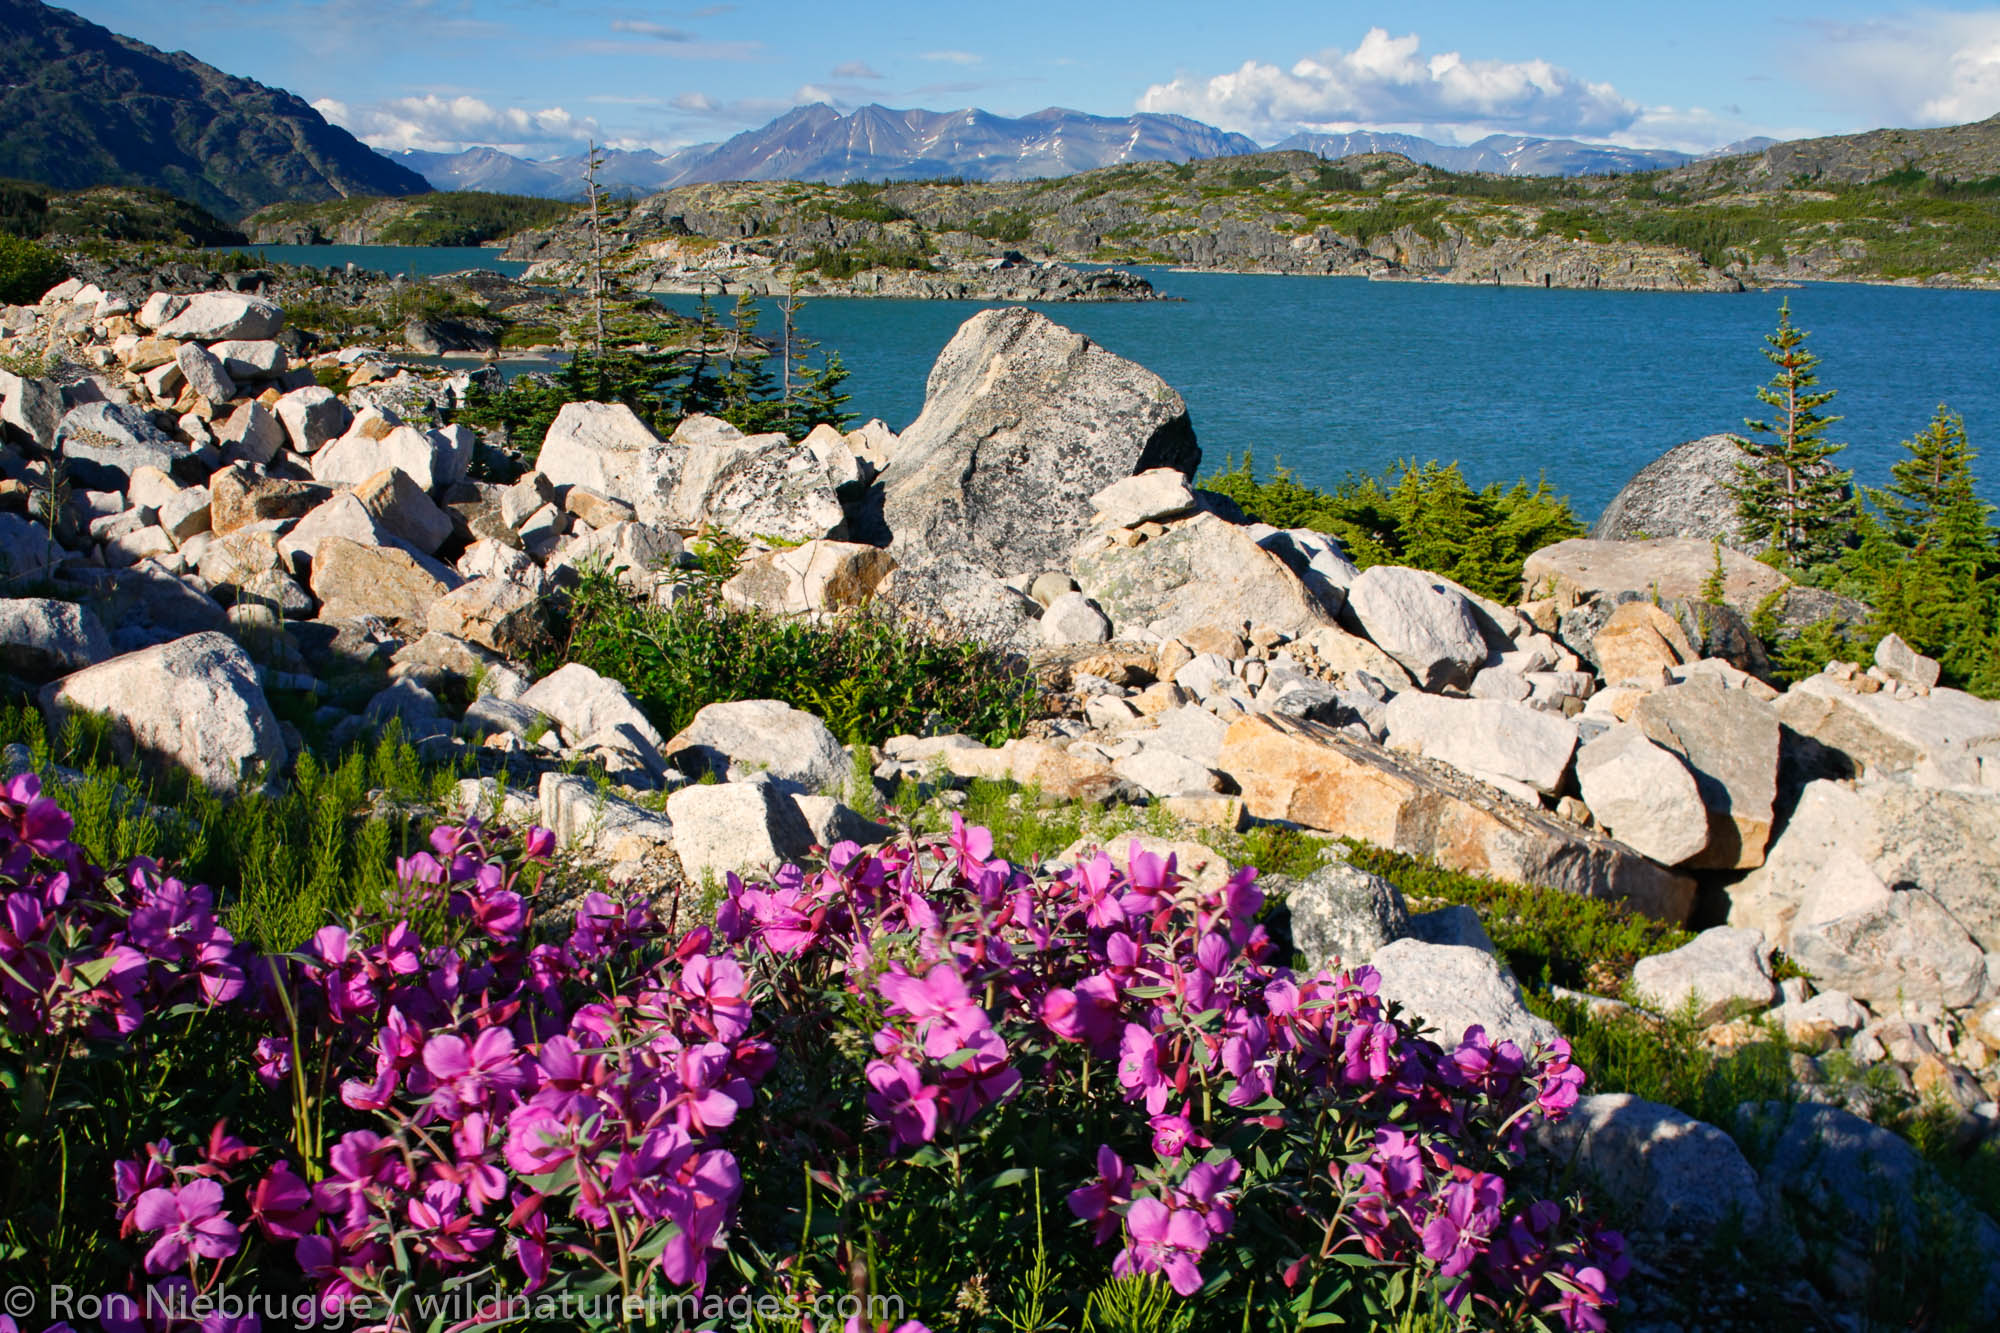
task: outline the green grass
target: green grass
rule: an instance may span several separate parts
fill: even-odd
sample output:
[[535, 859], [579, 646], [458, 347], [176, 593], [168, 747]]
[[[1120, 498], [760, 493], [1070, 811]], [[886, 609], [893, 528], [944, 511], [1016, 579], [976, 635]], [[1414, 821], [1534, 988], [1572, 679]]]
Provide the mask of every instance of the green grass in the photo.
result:
[[76, 716], [53, 734], [34, 707], [24, 702], [0, 711], [0, 744], [20, 742], [30, 747], [34, 770], [75, 819], [75, 839], [99, 864], [117, 865], [134, 856], [152, 857], [173, 873], [215, 889], [218, 909], [232, 933], [274, 952], [296, 947], [321, 925], [378, 901], [394, 887], [394, 857], [418, 851], [461, 774], [456, 768], [423, 763], [394, 723], [372, 742], [325, 761], [303, 753], [291, 775], [270, 789], [222, 797], [196, 782], [155, 780], [114, 757], [104, 725]]
[[1035, 694], [1029, 675], [983, 644], [934, 634], [864, 608], [820, 624], [729, 606], [719, 597], [719, 582], [728, 572], [729, 553], [716, 552], [711, 570], [670, 608], [635, 600], [605, 571], [589, 571], [570, 599], [561, 650], [544, 666], [575, 660], [623, 683], [664, 734], [679, 732], [709, 702], [758, 698], [780, 699], [820, 716], [839, 737], [877, 742], [897, 734], [960, 731], [992, 741], [1017, 734], [1033, 714]]

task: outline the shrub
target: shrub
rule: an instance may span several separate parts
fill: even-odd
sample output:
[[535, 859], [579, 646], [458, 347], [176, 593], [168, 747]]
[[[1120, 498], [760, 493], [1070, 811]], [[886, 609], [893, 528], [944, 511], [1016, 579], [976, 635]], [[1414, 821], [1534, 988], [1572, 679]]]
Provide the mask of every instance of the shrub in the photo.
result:
[[718, 593], [726, 562], [718, 573], [693, 578], [690, 592], [667, 607], [636, 601], [605, 571], [588, 571], [569, 600], [567, 638], [557, 656], [621, 681], [664, 734], [674, 734], [708, 703], [749, 698], [777, 698], [819, 715], [837, 736], [878, 742], [894, 734], [958, 731], [993, 740], [1017, 734], [1032, 714], [1032, 679], [992, 648], [914, 627], [867, 608], [819, 624], [731, 606]]
[[1351, 476], [1329, 493], [1301, 484], [1280, 463], [1266, 480], [1259, 480], [1249, 453], [1203, 484], [1235, 501], [1251, 519], [1283, 527], [1306, 527], [1338, 537], [1357, 566], [1400, 563], [1442, 574], [1483, 595], [1509, 604], [1519, 595], [1523, 562], [1536, 549], [1586, 532], [1566, 500], [1554, 494], [1544, 479], [1531, 488], [1524, 482], [1473, 491], [1455, 464], [1401, 462], [1379, 477]]
[[32, 304], [67, 275], [67, 265], [60, 255], [46, 246], [0, 231], [0, 304]]
[[[14, 1268], [36, 1287], [118, 1292], [107, 1328], [134, 1324], [146, 1298], [296, 1297], [397, 1330], [509, 1320], [534, 1328], [623, 1326], [624, 1300], [773, 1292], [807, 1305], [840, 1294], [907, 1301], [942, 1327], [984, 1327], [987, 1312], [1040, 1310], [1035, 1327], [1141, 1306], [1200, 1330], [1442, 1319], [1600, 1329], [1625, 1265], [1620, 1239], [1511, 1179], [1531, 1125], [1566, 1114], [1583, 1079], [1561, 1046], [1530, 1056], [1473, 1030], [1449, 1053], [1416, 1037], [1376, 995], [1373, 972], [1299, 977], [1268, 962], [1251, 872], [1197, 895], [1158, 857], [1098, 858], [1043, 880], [994, 859], [980, 829], [867, 854], [846, 843], [812, 866], [728, 886], [715, 926], [684, 924], [590, 893], [561, 932], [540, 932], [534, 918], [552, 836], [450, 826], [397, 866], [398, 895], [386, 911], [322, 929], [287, 956], [250, 950], [217, 924], [211, 894], [139, 861], [106, 875], [70, 840], [67, 816], [23, 777], [0, 790], [0, 866], [9, 887], [0, 1107], [24, 1133], [8, 1140], [4, 1224]], [[453, 1291], [473, 1301], [456, 1320], [435, 1317]], [[63, 1153], [22, 1150], [51, 1133]]]

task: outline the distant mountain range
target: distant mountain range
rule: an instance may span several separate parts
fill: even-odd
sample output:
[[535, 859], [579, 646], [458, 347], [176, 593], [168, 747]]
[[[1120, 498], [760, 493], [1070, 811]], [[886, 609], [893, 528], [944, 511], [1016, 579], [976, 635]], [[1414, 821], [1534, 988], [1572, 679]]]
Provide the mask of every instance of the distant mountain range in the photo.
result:
[[[1175, 115], [1144, 113], [1106, 118], [1056, 107], [1014, 119], [975, 109], [946, 112], [866, 106], [845, 115], [823, 103], [791, 109], [768, 124], [719, 143], [693, 145], [665, 155], [650, 151], [605, 152], [599, 182], [615, 193], [646, 194], [678, 185], [741, 180], [812, 180], [838, 184], [856, 180], [918, 180], [948, 177], [1001, 181], [1056, 177], [1127, 162], [1180, 162], [1261, 151], [1254, 140]], [[485, 190], [570, 199], [584, 198], [583, 155], [539, 161], [519, 158], [486, 146], [449, 154], [406, 150], [388, 155], [443, 190]]]
[[376, 153], [292, 94], [223, 73], [183, 53], [165, 53], [36, 0], [0, 0], [0, 174], [68, 190], [108, 185], [160, 188], [225, 218], [236, 219], [268, 203], [359, 195], [404, 195], [429, 191], [424, 177]]
[[1767, 138], [1747, 139], [1700, 156], [1671, 150], [1588, 144], [1568, 139], [1550, 139], [1494, 134], [1468, 145], [1446, 145], [1418, 136], [1398, 133], [1362, 131], [1343, 134], [1296, 133], [1272, 146], [1275, 150], [1305, 150], [1331, 160], [1364, 153], [1391, 152], [1443, 170], [1515, 176], [1566, 176], [1623, 174], [1673, 168], [1710, 158], [1761, 151], [1777, 141]]
[[[866, 106], [845, 115], [824, 103], [792, 109], [768, 124], [717, 144], [698, 144], [672, 152], [607, 152], [599, 181], [615, 194], [646, 194], [679, 185], [744, 180], [805, 180], [838, 184], [859, 180], [918, 180], [945, 177], [1000, 181], [1058, 177], [1122, 163], [1201, 160], [1266, 151], [1252, 139], [1179, 116], [1146, 113], [1107, 118], [1055, 107], [1014, 119], [975, 109], [947, 112]], [[1363, 131], [1346, 134], [1295, 134], [1272, 147], [1313, 152], [1330, 160], [1368, 152], [1394, 152], [1445, 170], [1521, 176], [1627, 173], [1678, 167], [1713, 156], [1760, 151], [1774, 140], [1748, 140], [1707, 155], [1502, 135], [1455, 147], [1410, 134]], [[442, 190], [484, 190], [569, 199], [584, 198], [583, 155], [539, 161], [516, 157], [487, 146], [450, 154], [407, 150], [389, 155]]]

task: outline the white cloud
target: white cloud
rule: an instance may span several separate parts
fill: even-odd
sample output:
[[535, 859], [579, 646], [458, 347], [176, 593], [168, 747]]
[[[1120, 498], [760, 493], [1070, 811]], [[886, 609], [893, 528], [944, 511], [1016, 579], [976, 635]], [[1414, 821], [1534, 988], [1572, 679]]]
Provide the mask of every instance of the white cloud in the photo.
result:
[[557, 107], [536, 110], [496, 106], [472, 96], [443, 97], [429, 94], [356, 107], [330, 98], [313, 103], [323, 116], [377, 149], [453, 152], [475, 145], [489, 145], [520, 156], [542, 156], [570, 152], [591, 137], [603, 138], [598, 122]]
[[684, 43], [694, 41], [694, 36], [689, 32], [650, 21], [619, 19], [610, 24], [613, 31], [642, 36], [665, 42]]
[[984, 58], [980, 55], [960, 50], [947, 49], [924, 52], [920, 58], [927, 61], [963, 65], [980, 64]]
[[2000, 112], [2000, 12], [1961, 13], [1921, 10], [1861, 23], [1820, 25], [1801, 56], [1804, 76], [1846, 108], [1886, 125], [1939, 125], [1972, 122]]
[[1469, 60], [1456, 51], [1424, 57], [1417, 34], [1396, 37], [1372, 27], [1352, 51], [1335, 48], [1299, 60], [1288, 69], [1252, 60], [1232, 72], [1204, 79], [1186, 76], [1148, 88], [1138, 101], [1139, 110], [1179, 113], [1271, 141], [1297, 130], [1362, 125], [1421, 125], [1469, 131], [1597, 137], [1613, 135], [1633, 124], [1642, 109], [1606, 83], [1591, 82], [1546, 61]]
[[885, 76], [874, 70], [866, 61], [848, 61], [835, 66], [830, 73], [834, 79], [858, 80], [880, 80]]

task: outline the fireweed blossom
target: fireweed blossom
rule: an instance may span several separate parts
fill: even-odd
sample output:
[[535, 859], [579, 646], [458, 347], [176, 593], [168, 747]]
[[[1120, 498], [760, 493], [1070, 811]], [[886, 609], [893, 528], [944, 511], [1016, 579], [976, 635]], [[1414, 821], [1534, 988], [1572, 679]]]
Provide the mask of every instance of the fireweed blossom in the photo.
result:
[[[315, 1165], [215, 1130], [201, 1146], [144, 1146], [111, 1174], [121, 1225], [145, 1260], [133, 1284], [216, 1280], [223, 1263], [252, 1246], [291, 1265], [326, 1310], [414, 1281], [434, 1291], [479, 1270], [533, 1292], [602, 1276], [631, 1237], [655, 1236], [635, 1279], [699, 1293], [720, 1273], [746, 1183], [734, 1145], [770, 1131], [764, 1084], [785, 1060], [828, 1060], [825, 1015], [856, 1015], [852, 1103], [867, 1124], [847, 1147], [880, 1171], [947, 1139], [969, 1152], [1004, 1116], [1043, 1115], [1052, 1089], [1090, 1098], [1112, 1130], [1087, 1178], [1052, 1182], [1115, 1272], [1156, 1274], [1185, 1298], [1223, 1274], [1213, 1259], [1252, 1197], [1276, 1198], [1266, 1155], [1241, 1146], [1266, 1135], [1296, 1167], [1281, 1188], [1334, 1245], [1440, 1275], [1453, 1308], [1601, 1329], [1625, 1266], [1622, 1242], [1551, 1201], [1521, 1198], [1507, 1180], [1509, 1152], [1534, 1121], [1564, 1115], [1584, 1081], [1564, 1046], [1527, 1053], [1474, 1029], [1449, 1053], [1415, 1037], [1380, 997], [1372, 970], [1304, 976], [1281, 966], [1263, 926], [1253, 870], [1198, 892], [1167, 858], [1132, 848], [1045, 875], [996, 859], [990, 832], [958, 821], [939, 842], [834, 847], [822, 862], [749, 881], [731, 876], [712, 925], [671, 937], [651, 907], [590, 892], [562, 932], [538, 927], [533, 887], [554, 839], [472, 824], [443, 827], [399, 866], [405, 888], [423, 891], [423, 919], [329, 922], [288, 956], [260, 957], [221, 928], [210, 894], [140, 861], [108, 877], [70, 842], [67, 816], [27, 778], [0, 785], [0, 1006], [10, 1043], [38, 1052], [61, 1040], [142, 1041], [154, 1016], [185, 1005], [252, 1025], [256, 1081], [285, 1098], [302, 1073], [330, 1090], [343, 1117]], [[1333, 1110], [1352, 1137], [1333, 1158], [1300, 1156], [1308, 1125]]]

